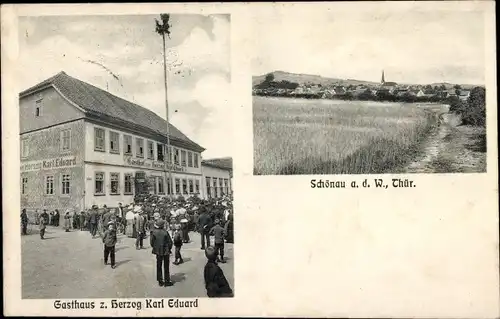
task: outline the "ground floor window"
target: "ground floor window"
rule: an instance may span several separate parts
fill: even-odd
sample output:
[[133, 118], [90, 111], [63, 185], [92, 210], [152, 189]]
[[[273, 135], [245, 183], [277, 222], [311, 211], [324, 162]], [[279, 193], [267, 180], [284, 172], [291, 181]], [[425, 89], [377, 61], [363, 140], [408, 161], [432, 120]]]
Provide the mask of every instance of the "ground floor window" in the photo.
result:
[[180, 179], [175, 179], [175, 192], [176, 194], [180, 194]]
[[119, 173], [110, 173], [110, 183], [111, 189], [110, 194], [115, 195], [119, 194]]
[[188, 190], [187, 181], [188, 180], [184, 179], [182, 181], [182, 188], [183, 194], [188, 194]]
[[125, 174], [124, 177], [124, 194], [131, 194], [133, 193], [132, 188], [132, 174]]
[[217, 187], [217, 178], [213, 178], [213, 187], [214, 197], [217, 197], [218, 196]]
[[200, 192], [200, 184], [199, 180], [195, 180], [195, 191], [198, 195]]
[[21, 190], [23, 195], [26, 194], [27, 190], [28, 179], [27, 177], [23, 177], [22, 180], [22, 188]]
[[193, 180], [190, 179], [189, 182], [189, 192], [190, 194], [194, 193], [194, 189]]
[[167, 183], [166, 181], [167, 185], [167, 194], [170, 195], [171, 195], [171, 186], [172, 188], [171, 183], [171, 181], [168, 177], [167, 179]]
[[48, 195], [53, 195], [54, 193], [54, 176], [46, 176], [45, 181], [45, 194]]
[[62, 185], [61, 190], [63, 195], [69, 195], [70, 193], [70, 181], [71, 179], [69, 174], [63, 174], [62, 177]]
[[212, 196], [211, 191], [211, 181], [210, 177], [206, 177], [206, 187], [207, 197], [211, 198], [210, 197]]
[[103, 195], [104, 193], [104, 173], [102, 172], [96, 172], [95, 175], [95, 194], [98, 195]]
[[157, 177], [158, 181], [158, 190], [159, 194], [164, 194], [164, 181], [163, 177]]

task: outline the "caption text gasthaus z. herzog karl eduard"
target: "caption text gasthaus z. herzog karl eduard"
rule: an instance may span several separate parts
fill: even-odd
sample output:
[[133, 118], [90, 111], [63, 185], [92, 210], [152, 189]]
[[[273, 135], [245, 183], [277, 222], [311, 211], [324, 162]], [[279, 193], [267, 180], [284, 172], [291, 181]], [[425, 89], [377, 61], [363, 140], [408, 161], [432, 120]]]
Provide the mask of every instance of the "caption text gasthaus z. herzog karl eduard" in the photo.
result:
[[98, 302], [94, 301], [81, 301], [75, 300], [69, 301], [55, 300], [53, 305], [55, 309], [62, 310], [91, 309], [131, 309], [140, 310], [144, 308], [147, 309], [179, 308], [198, 308], [198, 299], [192, 300], [184, 300], [171, 298], [169, 299], [153, 299], [149, 298], [142, 301], [122, 301], [115, 299], [108, 301], [102, 301]]
[[417, 186], [414, 181], [408, 179], [392, 178], [388, 183], [384, 179], [378, 178], [373, 179], [373, 183], [367, 179], [365, 179], [362, 181], [356, 181], [354, 180], [349, 182], [343, 181], [323, 179], [311, 179], [310, 184], [310, 188], [361, 188], [369, 188], [373, 186], [376, 188], [386, 189], [390, 187], [395, 188], [413, 188]]

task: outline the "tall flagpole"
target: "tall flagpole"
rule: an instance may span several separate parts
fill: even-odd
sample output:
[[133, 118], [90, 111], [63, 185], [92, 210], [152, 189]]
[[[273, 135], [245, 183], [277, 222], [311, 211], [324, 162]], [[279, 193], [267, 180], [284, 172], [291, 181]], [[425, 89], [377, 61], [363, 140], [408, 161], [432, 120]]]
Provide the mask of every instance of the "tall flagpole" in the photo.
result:
[[172, 171], [171, 170], [173, 158], [172, 157], [172, 153], [170, 145], [170, 127], [169, 118], [168, 95], [167, 75], [166, 56], [166, 46], [165, 33], [170, 34], [169, 30], [170, 26], [168, 22], [169, 18], [169, 14], [161, 14], [160, 16], [163, 24], [159, 24], [158, 20], [156, 20], [156, 32], [162, 35], [163, 47], [163, 58], [164, 76], [165, 98], [166, 115], [167, 127], [167, 152], [168, 156], [166, 165], [168, 173], [168, 186], [167, 190], [170, 189], [170, 198], [173, 199], [174, 188], [173, 187]]

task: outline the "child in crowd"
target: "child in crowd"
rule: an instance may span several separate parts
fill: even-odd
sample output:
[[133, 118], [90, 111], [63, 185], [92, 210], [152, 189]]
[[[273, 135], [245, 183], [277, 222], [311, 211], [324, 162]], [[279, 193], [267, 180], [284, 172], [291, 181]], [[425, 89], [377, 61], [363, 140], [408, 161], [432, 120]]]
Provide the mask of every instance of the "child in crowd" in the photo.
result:
[[205, 286], [207, 293], [207, 297], [233, 297], [233, 293], [231, 288], [221, 268], [218, 266], [216, 261], [217, 257], [217, 251], [212, 247], [210, 246], [205, 249], [205, 254], [208, 260], [204, 268], [204, 276]]
[[218, 256], [217, 255], [217, 260], [223, 263], [225, 263], [224, 256], [224, 238], [225, 234], [224, 229], [220, 224], [220, 223], [219, 219], [215, 219], [215, 224], [210, 231], [210, 235], [214, 235], [215, 246], [215, 250]]
[[181, 227], [179, 224], [176, 224], [173, 238], [173, 242], [175, 247], [175, 261], [172, 263], [176, 265], [184, 263], [180, 252], [183, 244], [183, 240], [182, 236]]
[[116, 268], [115, 259], [115, 247], [117, 240], [117, 236], [113, 221], [108, 223], [108, 228], [104, 233], [103, 237], [104, 249], [104, 264], [107, 265], [108, 263], [108, 258], [110, 254], [111, 260], [111, 268]]

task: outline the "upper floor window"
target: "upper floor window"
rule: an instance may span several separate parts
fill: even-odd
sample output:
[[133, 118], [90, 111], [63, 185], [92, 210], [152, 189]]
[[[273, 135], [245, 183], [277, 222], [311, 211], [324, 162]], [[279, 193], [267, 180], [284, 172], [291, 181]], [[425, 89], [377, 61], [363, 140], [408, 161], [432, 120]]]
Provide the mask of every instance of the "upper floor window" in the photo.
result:
[[71, 131], [70, 129], [66, 129], [66, 130], [61, 131], [61, 151], [66, 152], [64, 151], [69, 151], [71, 146]]
[[22, 180], [22, 195], [25, 195], [27, 191], [28, 178], [27, 177], [23, 177]]
[[179, 149], [175, 148], [174, 149], [174, 163], [175, 165], [179, 165]]
[[21, 157], [28, 157], [29, 155], [29, 147], [28, 140], [26, 139], [22, 139], [21, 142]]
[[100, 151], [105, 151], [105, 131], [104, 129], [95, 127], [94, 129], [95, 141], [95, 150]]
[[39, 117], [41, 116], [42, 100], [43, 99], [40, 99], [35, 102], [35, 117]]
[[110, 153], [120, 153], [119, 142], [119, 133], [111, 131], [110, 132]]
[[158, 143], [157, 144], [157, 160], [159, 161], [163, 161], [164, 159], [163, 153], [164, 147], [162, 144]]
[[140, 157], [143, 158], [144, 156], [144, 140], [141, 138], [136, 138], [136, 157]]
[[172, 159], [172, 153], [171, 151], [172, 147], [170, 147], [170, 150], [168, 146], [165, 146], [165, 152], [166, 162], [171, 163]]
[[194, 158], [193, 160], [195, 169], [196, 168], [200, 167], [199, 166], [198, 154], [196, 153], [194, 153]]
[[181, 152], [181, 162], [182, 166], [186, 167], [186, 152], [187, 151], [183, 150]]
[[193, 156], [192, 152], [188, 152], [188, 167], [193, 167]]
[[147, 141], [148, 153], [148, 159], [154, 159], [154, 143], [151, 141]]
[[124, 135], [124, 146], [125, 148], [124, 153], [127, 155], [132, 155], [132, 137], [128, 135]]

